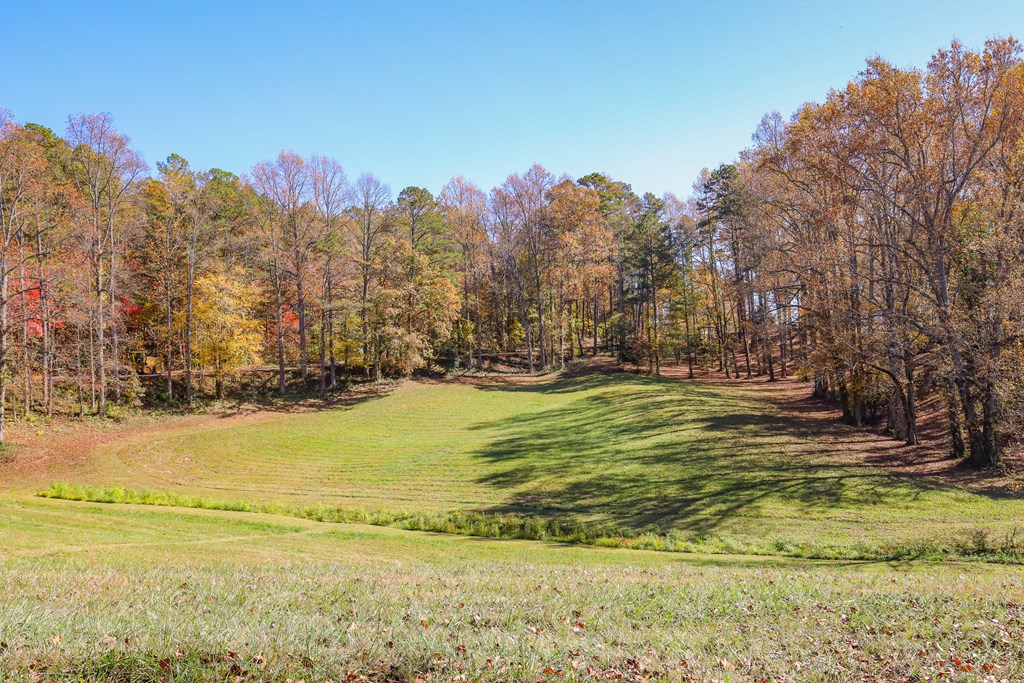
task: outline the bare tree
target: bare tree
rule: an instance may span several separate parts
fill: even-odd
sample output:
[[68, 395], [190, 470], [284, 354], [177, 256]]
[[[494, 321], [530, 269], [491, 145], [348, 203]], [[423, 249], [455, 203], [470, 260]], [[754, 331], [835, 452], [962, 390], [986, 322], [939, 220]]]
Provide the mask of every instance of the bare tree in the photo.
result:
[[74, 115], [68, 119], [68, 140], [75, 150], [75, 167], [77, 179], [90, 207], [91, 232], [88, 236], [90, 261], [93, 277], [94, 306], [92, 316], [98, 378], [98, 414], [105, 417], [107, 393], [107, 331], [109, 326], [115, 367], [115, 387], [119, 392], [120, 348], [118, 330], [120, 310], [118, 299], [119, 250], [122, 245], [118, 231], [121, 224], [120, 213], [130, 188], [144, 173], [146, 168], [140, 156], [131, 148], [129, 139], [114, 128], [112, 117], [108, 113]]
[[[368, 304], [372, 279], [372, 265], [374, 254], [387, 228], [386, 211], [390, 204], [391, 198], [390, 188], [371, 173], [363, 173], [357, 180], [353, 189], [353, 204], [351, 214], [358, 230], [357, 239], [356, 263], [360, 274], [360, 313], [363, 353], [367, 354], [371, 345]], [[378, 377], [380, 369], [374, 364], [374, 375]]]
[[311, 158], [313, 197], [319, 223], [319, 241], [315, 249], [320, 262], [320, 292], [319, 387], [320, 397], [324, 396], [328, 387], [327, 370], [328, 354], [330, 363], [330, 378], [329, 385], [333, 387], [336, 383], [336, 368], [334, 352], [334, 303], [339, 253], [341, 245], [339, 233], [345, 208], [350, 200], [351, 193], [344, 170], [336, 160], [322, 156]]

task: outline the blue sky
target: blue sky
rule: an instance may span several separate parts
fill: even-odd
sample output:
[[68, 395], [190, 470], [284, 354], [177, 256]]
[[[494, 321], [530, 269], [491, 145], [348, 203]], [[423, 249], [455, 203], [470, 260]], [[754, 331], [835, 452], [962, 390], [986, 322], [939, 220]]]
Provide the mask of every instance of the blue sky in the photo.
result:
[[924, 66], [932, 52], [955, 37], [975, 47], [991, 36], [1013, 34], [1024, 40], [1024, 1], [906, 2], [451, 2], [64, 2], [9, 0], [0, 12], [0, 103], [20, 121], [34, 121], [62, 131], [68, 113], [108, 110], [151, 165], [175, 151], [200, 168], [217, 166], [239, 173], [282, 149], [335, 156], [351, 177], [372, 170], [396, 191], [413, 183], [437, 192], [451, 176], [461, 173], [486, 189], [535, 162], [575, 177], [599, 169], [632, 184], [639, 191], [688, 193], [699, 170], [736, 157], [763, 114], [776, 109], [788, 115], [804, 101], [819, 100], [858, 72], [869, 55], [879, 54], [900, 65]]

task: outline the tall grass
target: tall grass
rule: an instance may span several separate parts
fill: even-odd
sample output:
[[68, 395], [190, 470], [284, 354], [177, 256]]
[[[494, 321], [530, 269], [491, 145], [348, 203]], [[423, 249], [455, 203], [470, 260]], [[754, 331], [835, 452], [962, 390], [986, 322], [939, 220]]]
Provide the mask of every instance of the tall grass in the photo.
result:
[[961, 536], [896, 543], [877, 543], [865, 542], [836, 544], [821, 540], [811, 542], [777, 538], [752, 539], [709, 535], [689, 537], [676, 530], [663, 534], [626, 529], [611, 523], [593, 523], [570, 516], [548, 517], [499, 514], [481, 511], [414, 512], [364, 509], [325, 505], [293, 506], [274, 502], [262, 503], [241, 499], [224, 500], [165, 491], [138, 490], [119, 486], [85, 486], [55, 481], [37, 495], [41, 497], [85, 502], [163, 506], [282, 515], [320, 522], [362, 524], [416, 531], [455, 534], [501, 539], [535, 540], [606, 547], [707, 554], [768, 555], [816, 559], [885, 561], [922, 560], [940, 561], [955, 560], [1024, 564], [1024, 534], [1014, 530], [999, 538], [981, 529]]

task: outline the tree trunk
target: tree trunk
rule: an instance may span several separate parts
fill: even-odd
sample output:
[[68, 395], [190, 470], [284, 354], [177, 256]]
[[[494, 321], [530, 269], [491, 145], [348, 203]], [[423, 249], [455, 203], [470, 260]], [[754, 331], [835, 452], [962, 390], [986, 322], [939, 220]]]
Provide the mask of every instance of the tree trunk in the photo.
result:
[[173, 301], [171, 280], [169, 274], [165, 279], [165, 313], [166, 335], [167, 335], [165, 347], [165, 375], [168, 401], [172, 403], [174, 399], [173, 392], [173, 383], [171, 370], [173, 354]]
[[110, 311], [111, 341], [112, 345], [111, 360], [113, 364], [114, 390], [115, 401], [120, 402], [121, 398], [120, 359], [120, 337], [118, 329], [118, 321], [116, 295], [115, 265], [116, 261], [116, 243], [113, 225], [113, 218], [114, 206], [109, 208], [109, 229], [110, 235], [109, 272], [107, 280]]
[[320, 379], [319, 394], [321, 399], [325, 397], [327, 386], [326, 355], [326, 330], [327, 318], [325, 310], [322, 307], [320, 319], [320, 331], [319, 360], [320, 364], [319, 381]]
[[299, 331], [299, 351], [300, 373], [304, 390], [308, 380], [308, 358], [305, 301], [304, 291], [301, 272], [297, 272], [296, 277], [296, 295]]
[[192, 405], [194, 398], [193, 376], [194, 372], [193, 363], [194, 356], [193, 352], [192, 335], [194, 323], [194, 308], [193, 304], [194, 296], [195, 266], [194, 257], [191, 253], [189, 257], [186, 287], [186, 314], [185, 337], [185, 346], [186, 386], [185, 391], [187, 404]]
[[45, 260], [42, 241], [42, 230], [36, 233], [37, 243], [39, 303], [41, 322], [41, 328], [43, 391], [44, 402], [47, 416], [52, 417], [53, 412], [52, 389], [52, 356], [50, 326], [50, 313], [45, 272]]
[[9, 312], [8, 293], [9, 285], [6, 258], [0, 258], [0, 443], [4, 443], [6, 422], [6, 401], [9, 381], [8, 362], [8, 318]]
[[276, 316], [278, 331], [278, 360], [279, 394], [283, 396], [286, 392], [285, 361], [285, 340], [283, 310], [283, 297], [280, 280], [275, 275]]
[[99, 378], [98, 397], [98, 414], [101, 418], [106, 416], [106, 399], [107, 383], [106, 378], [105, 347], [106, 341], [104, 327], [104, 316], [105, 306], [103, 300], [104, 289], [102, 283], [102, 255], [101, 263], [97, 265], [97, 306], [96, 329], [96, 347], [95, 354]]
[[904, 409], [905, 417], [905, 440], [906, 444], [912, 446], [918, 444], [916, 404], [916, 390], [914, 382], [914, 374], [915, 368], [913, 360], [912, 353], [908, 352], [904, 359], [904, 370], [906, 381]]

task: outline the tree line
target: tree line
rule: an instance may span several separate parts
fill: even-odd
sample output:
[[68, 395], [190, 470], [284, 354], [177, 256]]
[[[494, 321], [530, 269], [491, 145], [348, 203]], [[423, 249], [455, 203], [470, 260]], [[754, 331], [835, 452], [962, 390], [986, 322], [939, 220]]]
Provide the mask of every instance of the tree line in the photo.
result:
[[[350, 378], [406, 375], [420, 368], [483, 368], [498, 356], [533, 372], [607, 352], [659, 374], [664, 362], [741, 377], [805, 377], [855, 425], [884, 421], [895, 436], [916, 444], [921, 400], [934, 397], [944, 406], [951, 453], [980, 465], [995, 464], [1021, 423], [1021, 190], [1024, 180], [1024, 70], [1017, 41], [998, 38], [975, 52], [957, 43], [936, 53], [925, 70], [898, 68], [877, 57], [852, 82], [787, 118], [768, 114], [737, 161], [700, 174], [689, 197], [637, 195], [627, 183], [598, 172], [574, 179], [535, 165], [487, 191], [458, 176], [436, 193], [410, 186], [397, 194], [369, 172], [351, 181], [336, 159], [283, 152], [240, 177], [220, 169], [198, 170], [174, 154], [150, 171], [106, 113], [70, 116], [65, 135], [1, 114], [0, 141], [0, 437], [5, 414], [93, 413], [102, 416], [141, 399], [190, 404], [201, 393], [224, 395], [254, 366], [272, 365], [276, 393], [294, 389], [325, 394]], [[161, 375], [142, 385], [139, 371]]]
[[918, 417], [922, 396], [939, 401], [946, 419], [951, 454], [982, 466], [997, 463], [1004, 447], [1017, 439], [1022, 422], [1022, 300], [1024, 268], [1024, 70], [1019, 43], [1011, 38], [990, 40], [977, 52], [956, 42], [936, 52], [925, 69], [901, 68], [874, 57], [857, 77], [821, 102], [804, 105], [787, 121], [777, 114], [765, 116], [740, 161], [713, 174], [705, 185], [709, 219], [728, 231], [720, 239], [739, 245], [728, 248], [738, 289], [753, 293], [736, 318], [750, 320], [753, 339], [764, 349], [768, 339], [785, 344], [799, 337], [800, 372], [814, 381], [816, 393], [835, 399], [853, 425], [883, 418], [893, 433], [910, 445], [919, 442]]

